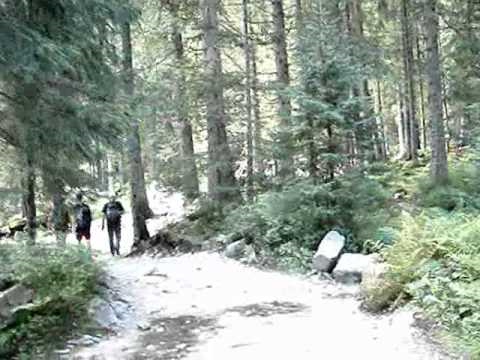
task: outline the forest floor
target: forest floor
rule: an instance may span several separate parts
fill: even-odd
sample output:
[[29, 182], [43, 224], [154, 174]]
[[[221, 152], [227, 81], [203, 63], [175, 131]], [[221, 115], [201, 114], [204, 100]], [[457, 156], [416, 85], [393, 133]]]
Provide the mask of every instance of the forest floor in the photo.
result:
[[[80, 360], [136, 359], [169, 360], [178, 359], [193, 360], [288, 359], [317, 360], [322, 358], [343, 359], [397, 359], [402, 360], [453, 359], [440, 350], [440, 346], [431, 341], [424, 331], [415, 326], [415, 314], [413, 310], [404, 309], [392, 314], [373, 316], [359, 310], [358, 286], [342, 286], [329, 281], [290, 275], [248, 267], [213, 252], [203, 252], [172, 257], [156, 258], [143, 256], [134, 258], [109, 258], [106, 232], [100, 233], [100, 223], [94, 223], [92, 247], [100, 253], [99, 258], [104, 259], [110, 279], [110, 287], [127, 307], [119, 311], [121, 320], [109, 335], [98, 340], [94, 345], [76, 348], [67, 357]], [[157, 210], [169, 215], [153, 220], [149, 225], [152, 230], [182, 216], [181, 199], [163, 194], [156, 200]], [[131, 225], [127, 218], [123, 225], [124, 249], [129, 247], [127, 239], [131, 238]]]

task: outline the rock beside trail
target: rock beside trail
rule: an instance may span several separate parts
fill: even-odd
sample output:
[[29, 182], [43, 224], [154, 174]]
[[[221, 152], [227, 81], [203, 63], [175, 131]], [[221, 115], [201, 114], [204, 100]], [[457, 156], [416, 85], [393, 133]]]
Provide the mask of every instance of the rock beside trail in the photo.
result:
[[229, 258], [238, 260], [242, 258], [245, 254], [247, 245], [245, 241], [246, 240], [240, 240], [230, 244], [225, 248], [224, 255]]
[[15, 322], [16, 314], [20, 311], [22, 311], [25, 306], [33, 301], [34, 295], [34, 291], [22, 285], [15, 285], [7, 290], [0, 293], [0, 329], [1, 329]]
[[335, 266], [337, 261], [345, 246], [345, 237], [339, 233], [335, 231], [330, 231], [323, 239], [318, 247], [317, 251], [313, 257], [313, 268], [320, 272], [331, 272]]
[[88, 313], [90, 318], [92, 318], [99, 327], [105, 329], [109, 329], [117, 325], [119, 321], [115, 311], [110, 303], [99, 297], [95, 297], [91, 302], [89, 306]]
[[375, 256], [368, 255], [348, 253], [344, 253], [340, 258], [336, 267], [333, 272], [333, 276], [335, 280], [341, 283], [348, 284], [356, 284], [362, 282], [363, 274], [375, 264], [376, 260]]
[[243, 240], [236, 241], [230, 244], [225, 248], [224, 255], [229, 258], [233, 259], [238, 260], [243, 263], [248, 265], [252, 265], [258, 263], [258, 260], [253, 245], [247, 244], [247, 240], [241, 239]]

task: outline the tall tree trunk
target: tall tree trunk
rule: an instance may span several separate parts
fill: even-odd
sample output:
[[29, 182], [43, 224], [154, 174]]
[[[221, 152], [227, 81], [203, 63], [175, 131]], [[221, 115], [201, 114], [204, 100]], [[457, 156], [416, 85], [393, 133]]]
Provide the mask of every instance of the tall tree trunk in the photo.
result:
[[397, 126], [398, 130], [399, 150], [397, 158], [402, 159], [407, 156], [408, 146], [406, 136], [406, 110], [404, 101], [403, 90], [401, 85], [399, 85], [398, 97], [399, 97], [398, 103], [399, 107], [398, 109], [399, 111], [398, 122]]
[[410, 16], [410, 0], [402, 0], [401, 18], [403, 45], [404, 72], [405, 90], [405, 106], [407, 110], [407, 117], [406, 121], [407, 129], [408, 159], [414, 162], [417, 161], [417, 154], [419, 146], [418, 125], [417, 119], [416, 100], [414, 76], [415, 71], [414, 64], [413, 50], [412, 33], [412, 26]]
[[424, 0], [424, 15], [426, 42], [426, 70], [428, 82], [428, 105], [431, 134], [431, 146], [432, 150], [431, 171], [431, 177], [434, 184], [438, 185], [445, 184], [448, 180], [448, 168], [443, 119], [442, 116], [442, 94], [441, 67], [439, 57], [439, 47], [438, 43], [439, 35], [439, 17], [437, 11], [437, 0]]
[[246, 103], [247, 125], [247, 135], [246, 133], [247, 141], [247, 196], [250, 201], [252, 201], [254, 197], [254, 172], [253, 133], [252, 102], [252, 92], [251, 85], [252, 81], [251, 62], [251, 49], [249, 29], [249, 4], [248, 0], [242, 0], [242, 29], [245, 64], [245, 85]]
[[226, 125], [226, 118], [224, 106], [223, 81], [223, 75], [221, 55], [218, 36], [218, 17], [217, 13], [220, 4], [219, 0], [201, 0], [203, 26], [205, 82], [206, 87], [205, 92], [207, 112], [208, 154], [208, 192], [211, 199], [219, 204], [221, 204], [238, 197], [238, 190], [236, 186], [236, 180], [234, 175], [232, 158], [227, 138]]
[[271, 0], [273, 11], [272, 17], [274, 26], [272, 39], [273, 43], [275, 56], [276, 74], [278, 97], [278, 115], [280, 119], [279, 138], [280, 159], [279, 170], [279, 175], [283, 177], [289, 176], [293, 170], [293, 164], [291, 154], [290, 138], [288, 128], [289, 119], [292, 111], [290, 97], [284, 93], [290, 84], [289, 64], [287, 48], [287, 42], [285, 26], [285, 18], [283, 0]]
[[[424, 81], [424, 77], [422, 71], [420, 70], [420, 66], [417, 66], [417, 70], [419, 90], [420, 99], [421, 121], [421, 125], [422, 129], [421, 133], [422, 139], [422, 147], [425, 151], [427, 148], [427, 136], [426, 117], [425, 100]], [[416, 44], [417, 56], [417, 61], [421, 66], [423, 68], [424, 57], [422, 53], [420, 41], [420, 35], [419, 37], [420, 28], [417, 28]]]
[[263, 175], [265, 169], [264, 162], [263, 146], [262, 135], [263, 126], [261, 117], [260, 106], [260, 101], [258, 79], [257, 61], [256, 52], [256, 46], [253, 42], [251, 45], [252, 80], [251, 82], [253, 106], [254, 124], [254, 154], [255, 168], [257, 172], [257, 175]]
[[[139, 133], [139, 121], [134, 118], [134, 114], [130, 114], [131, 118], [130, 123], [130, 133], [128, 137], [128, 150], [130, 170], [131, 201], [134, 233], [134, 245], [140, 241], [148, 239], [149, 235], [145, 220], [152, 217], [153, 213], [149, 206], [146, 191]], [[133, 56], [132, 49], [130, 23], [126, 22], [122, 24], [123, 69], [125, 78], [125, 93], [129, 100], [133, 99], [134, 93]], [[133, 113], [133, 104], [131, 109]]]
[[[371, 121], [367, 123], [361, 120], [368, 119], [373, 119], [373, 102], [369, 91], [368, 80], [364, 80], [359, 84], [354, 84], [352, 91], [353, 96], [359, 99], [364, 98], [366, 102], [363, 106], [365, 114], [362, 116], [358, 110], [352, 117], [356, 123], [356, 134], [361, 157], [369, 153], [374, 153], [373, 158], [380, 156], [377, 152], [379, 140], [377, 127], [375, 121]], [[359, 42], [364, 41], [364, 32], [363, 19], [362, 0], [347, 0], [345, 9], [346, 13], [347, 29], [352, 38]]]
[[27, 158], [24, 164], [23, 172], [22, 187], [22, 211], [27, 221], [26, 230], [29, 236], [31, 244], [35, 244], [37, 223], [36, 214], [35, 191], [35, 186], [36, 180], [35, 171], [33, 165], [32, 159], [27, 154]]
[[449, 111], [447, 99], [447, 91], [444, 77], [442, 75], [442, 99], [443, 117], [445, 120], [446, 143], [447, 153], [451, 148], [451, 143], [453, 135], [453, 132], [451, 128]]
[[183, 38], [182, 34], [178, 27], [177, 20], [178, 15], [176, 9], [172, 9], [172, 15], [174, 18], [174, 22], [172, 25], [172, 35], [175, 51], [175, 58], [178, 66], [176, 97], [176, 107], [177, 117], [180, 124], [181, 132], [182, 173], [183, 190], [187, 198], [194, 199], [199, 196], [199, 185], [197, 168], [195, 158], [192, 126], [188, 114], [188, 103], [186, 89], [185, 62]]
[[380, 149], [381, 160], [387, 160], [387, 148], [385, 132], [385, 124], [383, 114], [383, 108], [382, 89], [381, 84], [379, 80], [377, 80], [376, 83], [377, 107], [378, 107], [377, 128], [379, 133]]

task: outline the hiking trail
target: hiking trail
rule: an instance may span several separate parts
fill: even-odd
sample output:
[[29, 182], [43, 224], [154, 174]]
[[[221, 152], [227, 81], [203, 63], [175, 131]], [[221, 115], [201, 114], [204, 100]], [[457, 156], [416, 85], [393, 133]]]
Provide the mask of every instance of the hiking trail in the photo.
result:
[[[215, 253], [204, 252], [173, 257], [157, 258], [143, 256], [136, 258], [110, 258], [106, 232], [101, 232], [99, 223], [95, 222], [92, 231], [92, 247], [104, 254], [111, 288], [117, 299], [116, 313], [120, 319], [111, 335], [98, 338], [88, 344], [74, 347], [64, 358], [82, 360], [108, 360], [112, 359], [139, 360], [172, 360], [176, 359], [195, 360], [295, 359], [306, 360], [330, 359], [409, 360], [436, 360], [451, 359], [413, 325], [414, 313], [405, 309], [393, 314], [374, 316], [361, 312], [357, 298], [358, 287], [340, 285], [332, 282], [290, 275], [248, 267]], [[152, 200], [157, 210], [169, 215], [152, 220], [149, 225], [151, 232], [182, 217], [181, 196], [162, 193]], [[132, 230], [128, 214], [123, 221], [123, 253], [129, 248]]]

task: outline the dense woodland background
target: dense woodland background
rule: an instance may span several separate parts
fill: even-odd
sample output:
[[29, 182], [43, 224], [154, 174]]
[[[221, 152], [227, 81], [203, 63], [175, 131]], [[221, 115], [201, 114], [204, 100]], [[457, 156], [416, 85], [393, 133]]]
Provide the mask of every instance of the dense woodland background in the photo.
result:
[[[145, 221], [152, 216], [145, 189], [151, 183], [183, 192], [189, 200], [200, 198], [217, 230], [227, 229], [248, 238], [290, 266], [305, 267], [307, 257], [325, 232], [336, 227], [349, 237], [349, 250], [369, 253], [387, 248], [385, 258], [395, 266], [390, 283], [373, 296], [384, 307], [405, 293], [423, 304], [451, 326], [468, 346], [478, 350], [480, 244], [474, 238], [480, 195], [478, 135], [480, 116], [480, 4], [475, 0], [84, 0], [5, 0], [0, 5], [0, 140], [2, 165], [0, 214], [3, 221], [22, 212], [32, 242], [49, 201], [58, 209], [80, 188], [93, 199], [108, 192], [130, 195], [136, 243], [149, 238]], [[458, 281], [455, 289], [438, 280]], [[405, 290], [411, 282], [417, 284], [414, 290]]]

